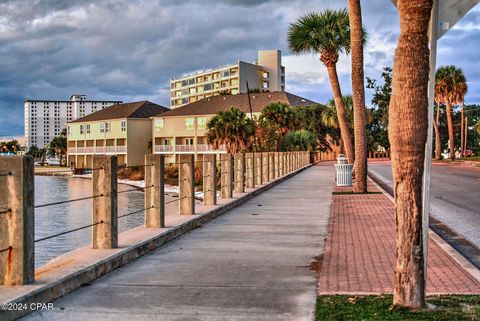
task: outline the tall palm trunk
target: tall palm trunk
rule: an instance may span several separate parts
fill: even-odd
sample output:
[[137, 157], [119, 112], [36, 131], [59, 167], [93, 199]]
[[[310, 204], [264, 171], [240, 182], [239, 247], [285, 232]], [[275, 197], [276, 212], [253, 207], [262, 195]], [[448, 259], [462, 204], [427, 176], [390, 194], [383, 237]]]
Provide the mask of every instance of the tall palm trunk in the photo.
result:
[[434, 126], [436, 151], [435, 152], [436, 159], [439, 160], [441, 159], [441, 146], [439, 130], [438, 124], [435, 120], [433, 123]]
[[464, 148], [467, 149], [467, 144], [468, 128], [468, 116], [465, 116], [465, 130], [464, 137], [465, 135], [464, 140], [465, 140], [464, 143]]
[[330, 84], [333, 92], [335, 104], [337, 112], [337, 116], [339, 124], [342, 139], [345, 148], [349, 164], [353, 164], [354, 160], [354, 153], [350, 131], [342, 99], [342, 96], [335, 63], [327, 65], [327, 69], [329, 76]]
[[441, 159], [441, 140], [439, 131], [440, 111], [440, 103], [437, 103], [437, 108], [436, 121], [434, 121], [435, 138], [436, 148], [436, 159], [439, 160]]
[[397, 4], [400, 18], [400, 32], [395, 53], [392, 83], [392, 93], [389, 109], [389, 137], [392, 150], [392, 168], [394, 181], [395, 203], [397, 257], [394, 284], [394, 305], [410, 308], [421, 308], [425, 306], [425, 292], [422, 226], [422, 178], [424, 170], [425, 144], [427, 139], [429, 59], [428, 38], [427, 36], [432, 5], [432, 0], [398, 0]]
[[460, 153], [460, 157], [464, 157], [465, 146], [464, 143], [464, 102], [462, 102], [461, 115], [461, 142]]
[[454, 142], [453, 125], [452, 118], [452, 114], [451, 107], [452, 109], [451, 103], [447, 103], [446, 106], [447, 126], [448, 126], [449, 146], [450, 151], [449, 155], [451, 160], [453, 161], [455, 157], [455, 153], [454, 148], [455, 144]]
[[354, 114], [355, 165], [355, 177], [354, 192], [364, 193], [367, 192], [367, 156], [366, 133], [366, 120], [364, 82], [363, 51], [363, 38], [362, 21], [360, 0], [348, 0], [349, 12], [351, 47], [352, 73], [353, 104]]

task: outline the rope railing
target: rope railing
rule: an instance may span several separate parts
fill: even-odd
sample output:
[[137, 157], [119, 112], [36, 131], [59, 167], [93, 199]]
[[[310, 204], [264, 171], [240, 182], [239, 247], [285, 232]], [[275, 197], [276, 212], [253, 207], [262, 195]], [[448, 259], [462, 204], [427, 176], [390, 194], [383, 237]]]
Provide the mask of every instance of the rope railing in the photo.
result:
[[[178, 197], [178, 198], [164, 203], [165, 205], [168, 204], [176, 202], [181, 200], [182, 198]], [[186, 196], [184, 197], [183, 198], [188, 198]]]
[[[177, 165], [186, 164], [190, 164], [190, 162], [171, 162], [169, 163], [164, 164], [167, 166]], [[197, 164], [211, 163], [214, 161], [195, 161], [192, 163]]]
[[102, 219], [101, 221], [83, 226], [69, 230], [65, 231], [52, 235], [42, 238], [35, 240], [34, 243], [42, 242], [43, 241], [57, 237], [75, 232], [81, 230], [95, 226], [101, 224], [105, 223], [104, 222]]
[[101, 197], [105, 196], [102, 194], [98, 194], [100, 195], [94, 195], [92, 196], [79, 198], [56, 202], [48, 203], [34, 206], [34, 208], [40, 208], [45, 207], [58, 205], [75, 202], [80, 201]]
[[2, 253], [10, 250], [14, 248], [12, 246], [8, 246], [7, 248], [0, 250], [0, 253]]
[[[167, 159], [154, 155], [149, 155], [143, 165], [134, 166], [120, 165], [116, 158], [106, 157], [92, 160], [90, 167], [74, 169], [66, 167], [55, 170], [47, 168], [42, 173], [84, 173], [92, 174], [93, 192], [84, 197], [61, 200], [57, 199], [44, 200], [49, 203], [36, 205], [32, 203], [30, 208], [24, 209], [15, 207], [15, 203], [5, 201], [0, 203], [0, 221], [11, 216], [16, 218], [7, 224], [15, 224], [17, 216], [21, 219], [32, 219], [31, 215], [22, 217], [22, 213], [31, 213], [33, 206], [35, 214], [36, 209], [93, 199], [92, 218], [87, 221], [57, 229], [38, 236], [32, 242], [37, 243], [49, 240], [62, 241], [62, 236], [91, 228], [96, 229], [106, 227], [107, 222], [115, 222], [119, 219], [131, 216], [140, 222], [141, 216], [145, 215], [145, 223], [152, 222], [151, 218], [157, 216], [159, 212], [165, 218], [165, 205], [176, 207], [181, 204], [178, 214], [195, 214], [195, 206], [203, 196], [206, 200], [218, 189], [225, 198], [232, 198], [234, 186], [238, 191], [243, 183], [251, 187], [257, 184], [266, 183], [289, 172], [293, 166], [299, 167], [303, 160], [297, 160], [292, 164], [293, 158], [281, 158], [276, 155], [273, 159], [271, 155], [253, 156], [246, 159], [230, 156], [217, 160], [213, 157], [195, 160], [192, 156], [181, 158], [169, 163]], [[139, 171], [152, 172], [152, 176], [145, 176], [145, 183], [143, 188], [132, 185], [121, 188], [117, 184], [117, 176], [122, 172], [117, 169], [134, 168]], [[115, 208], [118, 204], [117, 194], [122, 194], [137, 191], [144, 191], [150, 203], [129, 208], [119, 214]], [[180, 192], [173, 194], [163, 191], [164, 195], [169, 195], [166, 202], [161, 198], [161, 209], [154, 205], [153, 201], [158, 202], [161, 196], [153, 187], [161, 187], [166, 178], [164, 174], [170, 172], [174, 173], [178, 170], [177, 183], [180, 182]], [[14, 256], [23, 253], [22, 248], [32, 246], [31, 244], [16, 243], [18, 238], [14, 238], [9, 243], [9, 237], [5, 238], [2, 230], [2, 244], [0, 251], [2, 262], [7, 258], [4, 252], [20, 249], [12, 252]], [[106, 229], [100, 233], [91, 234], [93, 244], [112, 240], [112, 244], [108, 243], [106, 247], [115, 247], [118, 230], [118, 224], [112, 229]], [[192, 166], [204, 184], [204, 190], [195, 190], [192, 183], [194, 178], [187, 173], [193, 170]], [[18, 175], [16, 167], [5, 167], [0, 170], [0, 176]], [[20, 188], [28, 192], [31, 185], [23, 185], [14, 179], [13, 184], [20, 184]], [[104, 200], [116, 205], [108, 208], [97, 203]], [[33, 260], [28, 258], [22, 258], [28, 265], [34, 265]], [[19, 168], [18, 174], [25, 173], [31, 175], [25, 168]], [[239, 176], [236, 182], [231, 180], [236, 175], [246, 175], [245, 179]], [[26, 228], [20, 233], [32, 233], [28, 229], [29, 224], [25, 224]], [[10, 193], [11, 197], [23, 199], [21, 195]], [[105, 175], [95, 175], [95, 171], [104, 171]], [[209, 189], [207, 183], [214, 184]], [[181, 166], [171, 168], [172, 164]], [[218, 178], [212, 182], [213, 176]], [[202, 167], [209, 170], [201, 171]], [[9, 216], [2, 217], [2, 213]], [[18, 269], [17, 264], [13, 269]], [[115, 193], [110, 192], [115, 189]], [[105, 224], [96, 228], [100, 224]]]
[[74, 169], [69, 169], [71, 170], [54, 170], [42, 171], [37, 174], [52, 173], [70, 173], [74, 172]]
[[155, 187], [155, 185], [149, 185], [151, 186], [141, 187], [136, 187], [134, 188], [121, 191], [118, 191], [117, 194], [127, 193], [130, 192], [137, 191], [141, 191], [146, 189]]
[[154, 208], [154, 206], [152, 206], [138, 210], [134, 211], [118, 216], [119, 219], [122, 218], [133, 215], [139, 213], [143, 212], [150, 209]]

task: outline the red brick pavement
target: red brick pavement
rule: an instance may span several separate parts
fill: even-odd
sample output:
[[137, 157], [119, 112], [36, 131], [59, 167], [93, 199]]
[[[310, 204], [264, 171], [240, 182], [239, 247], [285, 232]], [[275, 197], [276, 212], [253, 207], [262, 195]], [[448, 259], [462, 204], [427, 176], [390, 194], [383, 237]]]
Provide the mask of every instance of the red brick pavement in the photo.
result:
[[[319, 279], [319, 294], [354, 293], [384, 293], [393, 291], [393, 280], [395, 265], [395, 253], [396, 249], [395, 234], [395, 222], [393, 212], [393, 203], [385, 194], [362, 194], [346, 195], [334, 195], [332, 205], [328, 232]], [[467, 272], [430, 237], [429, 245], [427, 279], [427, 294], [480, 294], [480, 283]], [[369, 191], [379, 191], [370, 181], [369, 186]], [[337, 191], [345, 191], [345, 188], [337, 188]]]

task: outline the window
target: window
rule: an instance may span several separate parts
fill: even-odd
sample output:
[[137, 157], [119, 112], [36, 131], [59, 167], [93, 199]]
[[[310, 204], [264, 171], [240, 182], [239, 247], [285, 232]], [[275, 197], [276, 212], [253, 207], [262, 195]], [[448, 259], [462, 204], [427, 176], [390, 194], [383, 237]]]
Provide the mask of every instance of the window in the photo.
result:
[[166, 146], [170, 145], [170, 141], [168, 139], [164, 139], [163, 144], [164, 142], [165, 147]]
[[183, 80], [181, 83], [182, 86], [187, 86], [188, 85], [188, 81], [187, 80]]
[[105, 123], [105, 131], [106, 133], [110, 132], [110, 123]]
[[263, 84], [263, 88], [267, 89], [268, 87], [269, 89], [269, 82], [268, 81], [264, 81]]
[[124, 132], [126, 131], [126, 127], [127, 125], [126, 121], [121, 121], [121, 131]]
[[91, 130], [90, 132], [90, 124], [87, 124], [86, 127], [86, 133], [89, 134], [90, 134]]
[[191, 85], [195, 84], [195, 78], [191, 78], [190, 80], [189, 78], [189, 85]]
[[67, 126], [67, 134], [70, 135], [71, 135], [71, 127], [69, 126]]
[[186, 118], [185, 121], [185, 129], [188, 130], [193, 130], [194, 128], [194, 118]]
[[196, 89], [194, 88], [190, 88], [189, 93], [190, 95], [191, 93], [191, 95], [196, 93]]
[[185, 141], [185, 145], [189, 145], [190, 146], [194, 145], [194, 139], [192, 138], [186, 138]]
[[187, 104], [189, 102], [188, 99], [189, 98], [184, 98], [181, 100], [182, 104]]
[[224, 71], [222, 73], [222, 77], [228, 77], [230, 74], [229, 70]]
[[80, 134], [84, 134], [84, 125], [80, 125]]
[[198, 129], [205, 129], [206, 127], [206, 119], [205, 117], [204, 117], [197, 118], [197, 121]]
[[212, 89], [212, 84], [205, 84], [204, 86], [204, 90], [207, 91]]
[[263, 78], [269, 78], [269, 72], [265, 71], [264, 71], [262, 75], [263, 75]]
[[159, 130], [164, 129], [164, 119], [162, 118], [158, 119], [155, 119], [155, 131], [161, 131]]
[[238, 84], [238, 79], [232, 79], [231, 82], [232, 87], [233, 86], [237, 86]]
[[105, 123], [100, 123], [100, 133], [105, 133]]

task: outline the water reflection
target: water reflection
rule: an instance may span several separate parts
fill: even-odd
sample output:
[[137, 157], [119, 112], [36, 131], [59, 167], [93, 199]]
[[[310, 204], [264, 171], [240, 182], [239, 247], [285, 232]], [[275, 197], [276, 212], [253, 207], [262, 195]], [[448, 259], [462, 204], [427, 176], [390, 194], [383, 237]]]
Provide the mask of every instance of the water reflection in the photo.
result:
[[[92, 199], [35, 209], [35, 240], [92, 223]], [[91, 179], [45, 176], [35, 176], [35, 204], [38, 205], [72, 199], [92, 196], [92, 183]], [[90, 244], [91, 238], [91, 228], [82, 230], [40, 242], [35, 244], [35, 263], [36, 267], [43, 265], [52, 259], [68, 251]], [[143, 192], [135, 191], [118, 195], [118, 216], [144, 208], [144, 196]], [[143, 224], [143, 212], [142, 212], [119, 219], [119, 232]], [[120, 184], [118, 190], [132, 189], [132, 187]]]

